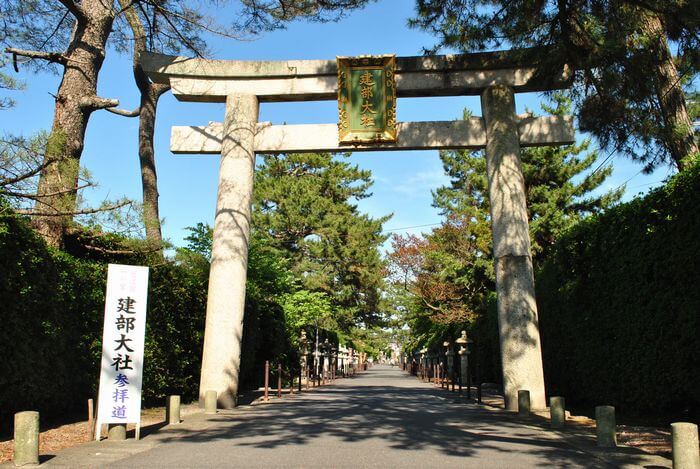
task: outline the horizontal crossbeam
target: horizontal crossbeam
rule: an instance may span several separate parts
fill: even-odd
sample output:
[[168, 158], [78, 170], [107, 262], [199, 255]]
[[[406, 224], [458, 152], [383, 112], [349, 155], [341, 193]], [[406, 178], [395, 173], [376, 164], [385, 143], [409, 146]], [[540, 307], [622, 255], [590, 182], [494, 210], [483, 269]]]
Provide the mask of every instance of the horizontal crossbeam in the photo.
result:
[[[337, 98], [337, 66], [335, 60], [258, 61], [212, 60], [169, 56], [145, 53], [142, 57], [143, 68], [154, 82], [169, 83], [175, 96], [181, 101], [224, 102], [228, 94], [254, 94], [262, 102], [333, 100]], [[567, 66], [561, 66], [555, 71], [536, 67], [515, 51], [474, 54], [413, 57], [398, 57], [396, 61], [397, 97], [415, 97], [477, 95], [485, 88], [495, 85], [507, 85], [517, 92], [540, 91], [564, 88], [569, 86], [570, 72]]]
[[[256, 153], [288, 153], [396, 150], [455, 149], [480, 149], [486, 146], [486, 137], [485, 126], [482, 118], [474, 117], [467, 120], [422, 122], [406, 122], [397, 124], [397, 142], [358, 146], [338, 144], [337, 124], [279, 125], [272, 125], [268, 123], [260, 123], [254, 140]], [[518, 126], [521, 146], [533, 146], [570, 144], [574, 142], [574, 134], [573, 123], [570, 117], [551, 116], [547, 117], [520, 117]], [[217, 154], [221, 152], [223, 133], [223, 123], [213, 123], [207, 126], [174, 126], [171, 131], [171, 152], [179, 154]]]
[[[170, 81], [173, 93], [180, 101], [211, 102], [224, 102], [228, 94], [252, 94], [257, 96], [261, 102], [270, 102], [332, 100], [337, 99], [337, 76], [318, 76], [316, 77], [305, 77], [262, 79], [237, 79], [233, 80], [173, 77]], [[546, 87], [538, 87], [533, 81], [537, 70], [533, 68], [474, 71], [455, 71], [396, 73], [397, 97], [408, 97], [452, 96], [461, 95], [479, 95], [484, 88], [496, 85], [505, 85], [513, 87], [516, 92], [538, 91]]]

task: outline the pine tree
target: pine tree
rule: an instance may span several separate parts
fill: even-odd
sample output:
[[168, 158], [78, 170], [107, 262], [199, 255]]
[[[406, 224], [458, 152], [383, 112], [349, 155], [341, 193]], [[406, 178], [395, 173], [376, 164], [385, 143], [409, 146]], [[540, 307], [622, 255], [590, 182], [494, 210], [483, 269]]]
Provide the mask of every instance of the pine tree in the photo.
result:
[[[62, 71], [62, 79], [57, 91], [53, 122], [43, 168], [39, 176], [33, 226], [51, 246], [62, 246], [66, 230], [76, 212], [77, 200], [76, 189], [79, 185], [81, 159], [87, 125], [92, 114], [100, 110], [117, 108], [119, 101], [98, 96], [98, 77], [109, 46], [118, 51], [128, 50], [133, 40], [137, 54], [145, 48], [146, 38], [149, 43], [148, 50], [172, 53], [184, 51], [200, 56], [206, 51], [204, 36], [210, 33], [232, 37], [242, 37], [263, 27], [267, 30], [283, 27], [286, 22], [300, 18], [320, 21], [337, 19], [349, 10], [363, 6], [368, 0], [309, 1], [305, 0], [244, 0], [233, 2], [237, 12], [232, 25], [222, 26], [213, 15], [207, 13], [203, 4], [179, 0], [58, 0], [6, 0], [0, 3], [0, 18], [4, 19], [0, 33], [0, 42], [12, 56], [16, 66], [19, 58], [29, 59], [35, 69], [54, 67]], [[140, 158], [145, 200], [147, 229], [155, 239], [159, 237], [156, 178], [151, 140], [141, 138]], [[141, 92], [144, 117], [140, 131], [142, 135], [152, 135], [158, 93], [164, 90], [149, 85], [137, 59], [135, 65], [136, 78]], [[220, 2], [212, 2], [215, 7], [221, 7]]]
[[376, 322], [379, 318], [380, 290], [383, 284], [383, 264], [378, 249], [387, 238], [382, 233], [382, 225], [389, 217], [373, 219], [361, 213], [352, 202], [368, 197], [371, 184], [370, 172], [359, 169], [327, 153], [314, 154], [265, 155], [261, 166], [256, 171], [252, 228], [270, 238], [270, 243], [290, 260], [292, 271], [304, 289], [313, 292], [323, 292], [332, 300], [337, 321], [341, 328], [347, 330], [352, 324]]
[[[682, 86], [685, 81], [691, 81], [700, 67], [700, 25], [697, 2], [681, 0], [599, 0], [543, 1], [513, 0], [496, 2], [488, 0], [417, 0], [417, 18], [411, 21], [412, 25], [433, 33], [439, 38], [437, 48], [445, 46], [469, 52], [504, 47], [529, 48], [518, 53], [523, 65], [538, 65], [546, 78], [548, 68], [569, 64], [574, 70], [572, 94], [575, 98], [582, 129], [593, 133], [605, 149], [624, 152], [643, 163], [649, 171], [659, 164], [667, 163], [683, 169], [700, 150], [693, 137], [693, 128], [687, 112]], [[678, 52], [674, 58], [669, 40]]]
[[[488, 302], [495, 289], [492, 255], [486, 164], [482, 152], [461, 150], [439, 152], [444, 169], [451, 182], [433, 192], [434, 204], [445, 218], [441, 225], [423, 238], [394, 236], [391, 259], [394, 272], [405, 272], [405, 278], [411, 278], [408, 287], [412, 300], [408, 314], [408, 321], [415, 335], [440, 341], [444, 335], [455, 337], [461, 327], [469, 328], [486, 315]], [[547, 255], [557, 237], [589, 214], [599, 212], [619, 200], [624, 188], [601, 193], [600, 188], [613, 169], [609, 166], [590, 171], [598, 157], [597, 152], [589, 150], [590, 141], [564, 147], [540, 147], [523, 149], [521, 154], [526, 190], [534, 264], [536, 268]], [[569, 112], [571, 103], [561, 94], [555, 96], [554, 107], [542, 106], [546, 112], [560, 116]]]
[[[558, 235], [565, 231], [587, 215], [601, 211], [619, 200], [624, 191], [623, 186], [606, 193], [592, 195], [612, 173], [612, 166], [604, 166], [585, 174], [598, 159], [598, 151], [588, 151], [592, 143], [588, 138], [579, 143], [568, 146], [546, 146], [521, 149], [521, 158], [525, 182], [534, 265], [544, 257]], [[477, 247], [479, 255], [490, 259], [490, 244], [491, 240], [486, 162], [481, 152], [459, 151], [442, 151], [440, 155], [445, 172], [451, 179], [450, 186], [438, 188], [434, 193], [434, 204], [448, 220], [469, 220], [471, 234], [479, 240]], [[553, 115], [565, 115], [571, 111], [571, 102], [564, 94], [553, 94], [554, 106], [543, 105], [543, 111]]]

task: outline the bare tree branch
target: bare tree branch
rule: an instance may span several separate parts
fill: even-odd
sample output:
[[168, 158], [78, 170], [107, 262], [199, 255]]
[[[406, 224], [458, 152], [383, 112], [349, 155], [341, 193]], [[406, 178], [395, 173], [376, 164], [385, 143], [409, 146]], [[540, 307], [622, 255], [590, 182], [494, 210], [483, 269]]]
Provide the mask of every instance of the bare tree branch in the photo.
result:
[[170, 90], [170, 88], [171, 88], [169, 84], [155, 84], [154, 87], [155, 87], [156, 99], [160, 98], [163, 94]]
[[57, 52], [47, 52], [27, 50], [12, 48], [6, 48], [5, 51], [7, 53], [13, 54], [13, 62], [17, 63], [16, 62], [16, 57], [21, 56], [36, 59], [40, 59], [45, 60], [51, 63], [58, 63], [64, 65], [66, 65], [68, 61], [67, 57], [61, 53]]
[[443, 310], [439, 307], [434, 306], [427, 301], [424, 297], [421, 297], [421, 299], [425, 305], [426, 306], [431, 309], [435, 311], [441, 311]]
[[176, 35], [183, 43], [189, 49], [198, 57], [203, 58], [201, 51], [193, 44], [186, 37], [180, 33], [179, 29], [166, 14], [167, 10], [166, 10], [159, 5], [152, 3], [150, 4], [159, 11], [163, 13], [163, 16], [167, 23], [172, 27], [173, 31]]
[[16, 212], [20, 214], [38, 217], [71, 216], [93, 214], [117, 209], [133, 203], [130, 201], [125, 201], [114, 205], [104, 207], [64, 212], [59, 212], [57, 211], [48, 213], [44, 212], [38, 212], [32, 209], [28, 210], [16, 210]]
[[51, 164], [56, 160], [52, 158], [46, 158], [42, 164], [24, 173], [11, 178], [0, 178], [0, 192], [2, 192], [2, 187], [15, 184], [24, 180], [29, 179], [40, 173], [41, 169], [42, 170]]
[[109, 99], [103, 98], [96, 96], [88, 96], [81, 98], [80, 103], [81, 107], [85, 108], [89, 108], [94, 110], [111, 108], [115, 107], [119, 105], [119, 101], [115, 99]]
[[122, 116], [131, 118], [134, 117], [138, 117], [140, 114], [141, 108], [140, 106], [132, 110], [117, 109], [110, 107], [105, 108], [105, 110], [114, 114]]
[[240, 41], [252, 41], [252, 39], [248, 39], [243, 36], [229, 33], [221, 29], [209, 26], [201, 22], [196, 21], [186, 15], [177, 12], [166, 8], [162, 5], [153, 1], [147, 1], [147, 2], [163, 15], [171, 26], [175, 27], [168, 18], [170, 16], [178, 18], [196, 27], [215, 35]]
[[11, 197], [29, 199], [47, 205], [43, 201], [42, 203], [42, 198], [45, 198], [63, 195], [76, 192], [85, 188], [94, 186], [94, 184], [87, 184], [71, 189], [62, 190], [51, 193], [41, 194], [18, 192], [1, 188], [0, 189], [0, 194], [6, 195]]
[[162, 247], [153, 248], [142, 250], [114, 250], [91, 245], [83, 244], [82, 247], [89, 251], [97, 252], [105, 254], [116, 255], [122, 255], [145, 254], [160, 251]]
[[117, 12], [115, 16], [119, 16], [120, 15], [126, 11], [132, 9], [132, 8], [136, 2], [135, 0], [124, 0], [126, 1], [119, 0], [120, 8]]

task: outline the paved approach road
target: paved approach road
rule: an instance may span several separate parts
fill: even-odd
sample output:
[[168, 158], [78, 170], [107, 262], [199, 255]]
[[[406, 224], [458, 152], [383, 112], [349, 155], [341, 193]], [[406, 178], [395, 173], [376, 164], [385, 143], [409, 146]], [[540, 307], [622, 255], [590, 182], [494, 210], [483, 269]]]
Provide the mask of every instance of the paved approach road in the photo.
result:
[[377, 366], [353, 378], [338, 380], [333, 384], [273, 404], [244, 407], [210, 416], [199, 414], [178, 425], [169, 426], [133, 445], [146, 445], [133, 454], [124, 453], [116, 460], [91, 461], [86, 452], [80, 461], [58, 457], [46, 464], [91, 465], [102, 467], [150, 467], [337, 468], [381, 467], [386, 468], [549, 467], [619, 467], [627, 464], [649, 466], [636, 454], [627, 454], [613, 464], [568, 435], [554, 432], [535, 420], [524, 422], [511, 413], [461, 401], [455, 395], [418, 380], [395, 368]]

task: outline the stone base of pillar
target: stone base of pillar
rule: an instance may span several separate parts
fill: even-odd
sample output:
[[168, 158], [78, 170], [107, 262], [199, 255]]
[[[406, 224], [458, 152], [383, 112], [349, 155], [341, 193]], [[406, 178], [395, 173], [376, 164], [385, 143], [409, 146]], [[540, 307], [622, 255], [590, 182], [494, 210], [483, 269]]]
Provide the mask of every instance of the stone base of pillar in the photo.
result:
[[499, 329], [504, 381], [504, 393], [506, 410], [518, 410], [518, 390], [525, 389], [529, 390], [532, 410], [546, 410], [546, 403], [540, 343], [535, 302], [532, 266], [529, 256], [505, 256], [496, 260]]

